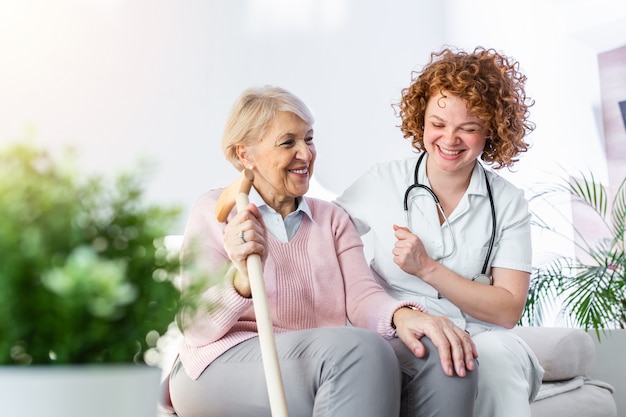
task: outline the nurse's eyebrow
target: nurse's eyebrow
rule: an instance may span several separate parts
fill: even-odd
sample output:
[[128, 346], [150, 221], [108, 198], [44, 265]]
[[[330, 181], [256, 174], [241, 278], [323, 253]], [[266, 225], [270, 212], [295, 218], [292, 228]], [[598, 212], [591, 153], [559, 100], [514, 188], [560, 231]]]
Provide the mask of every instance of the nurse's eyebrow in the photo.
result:
[[458, 126], [464, 127], [470, 125], [480, 127], [482, 127], [482, 124], [479, 122], [473, 121], [470, 121], [463, 123]]
[[[479, 126], [477, 127], [482, 127], [482, 124], [478, 121], [468, 121], [460, 124], [459, 127], [463, 126], [472, 125]], [[428, 116], [427, 120], [435, 119], [437, 121], [445, 123], [449, 123], [444, 119], [437, 115], [431, 115], [429, 116]]]

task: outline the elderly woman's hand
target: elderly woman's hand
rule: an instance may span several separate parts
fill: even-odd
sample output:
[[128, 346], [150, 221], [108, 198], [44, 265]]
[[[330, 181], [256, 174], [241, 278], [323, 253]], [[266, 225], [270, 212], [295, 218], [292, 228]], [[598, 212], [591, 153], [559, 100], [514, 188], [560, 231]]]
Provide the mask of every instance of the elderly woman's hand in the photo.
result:
[[393, 320], [398, 336], [409, 349], [418, 357], [423, 357], [425, 353], [425, 347], [420, 340], [424, 336], [429, 338], [438, 350], [443, 371], [446, 375], [451, 376], [455, 373], [459, 376], [464, 377], [467, 371], [472, 371], [475, 367], [474, 359], [479, 356], [473, 341], [468, 333], [454, 324], [451, 320], [443, 316], [436, 316], [408, 308], [402, 308], [395, 311]]
[[235, 287], [242, 296], [250, 297], [250, 292], [249, 283], [247, 273], [246, 259], [251, 254], [258, 254], [264, 262], [266, 258], [267, 254], [265, 247], [265, 228], [260, 211], [257, 206], [253, 204], [249, 204], [247, 208], [237, 213], [227, 224], [222, 238], [223, 244], [229, 258], [237, 269], [238, 272], [235, 277]]

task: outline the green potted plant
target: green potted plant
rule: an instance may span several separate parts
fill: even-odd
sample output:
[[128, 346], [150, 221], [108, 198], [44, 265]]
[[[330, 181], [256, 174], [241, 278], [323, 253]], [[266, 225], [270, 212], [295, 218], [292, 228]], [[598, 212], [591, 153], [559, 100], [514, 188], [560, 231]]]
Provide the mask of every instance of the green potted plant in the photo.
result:
[[[110, 180], [100, 175], [84, 175], [78, 168], [76, 155], [68, 150], [57, 156], [36, 146], [16, 144], [0, 151], [0, 363], [0, 374], [11, 379], [2, 386], [3, 399], [17, 396], [19, 413], [12, 413], [3, 400], [3, 408], [9, 415], [36, 415], [33, 407], [40, 401], [46, 416], [57, 416], [51, 404], [56, 401], [65, 407], [63, 416], [80, 415], [71, 413], [83, 401], [89, 408], [88, 416], [147, 415], [136, 407], [142, 396], [148, 398], [152, 417], [156, 414], [156, 399], [160, 375], [157, 340], [167, 331], [180, 307], [180, 294], [173, 282], [179, 267], [177, 254], [166, 248], [164, 241], [180, 212], [179, 208], [145, 203], [143, 170], [120, 174]], [[105, 404], [90, 403], [83, 391], [88, 380], [96, 380], [103, 399], [109, 390], [114, 397]], [[78, 391], [64, 394], [50, 394], [55, 385], [65, 387], [64, 382], [74, 372], [83, 374]], [[35, 385], [42, 385], [48, 397], [39, 400], [29, 391]], [[124, 388], [129, 372], [139, 372], [141, 381]], [[52, 384], [42, 383], [42, 375], [58, 371]], [[141, 385], [151, 385], [148, 397], [140, 392]], [[130, 397], [131, 406], [123, 406], [121, 397]], [[28, 377], [29, 373], [38, 375], [35, 384]], [[119, 378], [110, 373], [122, 370]], [[95, 374], [104, 369], [108, 374]], [[119, 387], [124, 394], [113, 391]]]
[[[561, 203], [568, 203], [567, 207], [576, 207], [580, 211], [586, 211], [590, 224], [583, 228], [569, 221], [573, 235], [554, 227], [546, 220], [545, 211], [533, 210], [533, 224], [541, 230], [550, 231], [567, 239], [575, 245], [575, 255], [560, 255], [543, 265], [536, 266], [532, 274], [529, 295], [523, 317], [523, 323], [539, 325], [548, 308], [560, 308], [559, 314], [569, 325], [595, 331], [597, 337], [607, 329], [624, 329], [626, 325], [626, 264], [625, 241], [626, 217], [626, 178], [621, 182], [611, 202], [605, 186], [590, 175], [581, 175], [581, 179], [572, 178], [565, 183], [551, 188], [531, 198], [531, 205], [538, 200], [549, 203], [546, 210], [568, 219], [572, 218], [562, 208]], [[560, 307], [555, 304], [559, 300]]]

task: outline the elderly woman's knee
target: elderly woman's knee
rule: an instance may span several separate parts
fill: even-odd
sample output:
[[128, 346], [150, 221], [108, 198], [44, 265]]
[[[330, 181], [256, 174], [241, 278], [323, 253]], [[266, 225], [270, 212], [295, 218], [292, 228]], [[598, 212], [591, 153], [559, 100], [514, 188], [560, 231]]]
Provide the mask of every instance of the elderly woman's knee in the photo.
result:
[[376, 365], [372, 362], [381, 362], [386, 365], [393, 365], [397, 366], [397, 359], [392, 349], [384, 338], [375, 332], [366, 329], [354, 327], [345, 327], [341, 328], [335, 328], [327, 331], [325, 337], [329, 338], [329, 342], [334, 355], [351, 356], [356, 360], [363, 360], [368, 362], [369, 366]]

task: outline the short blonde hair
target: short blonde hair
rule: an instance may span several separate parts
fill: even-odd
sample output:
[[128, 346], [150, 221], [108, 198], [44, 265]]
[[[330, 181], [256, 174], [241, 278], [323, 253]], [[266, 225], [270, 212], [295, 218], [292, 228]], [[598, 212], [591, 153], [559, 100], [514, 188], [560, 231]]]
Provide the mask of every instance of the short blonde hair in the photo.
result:
[[239, 159], [236, 151], [238, 145], [252, 144], [260, 140], [278, 112], [284, 111], [293, 113], [310, 125], [313, 125], [314, 119], [311, 112], [304, 102], [290, 92], [280, 87], [272, 86], [265, 86], [261, 87], [252, 87], [245, 90], [234, 103], [226, 123], [222, 138], [222, 150], [226, 158], [240, 171], [244, 168]]

